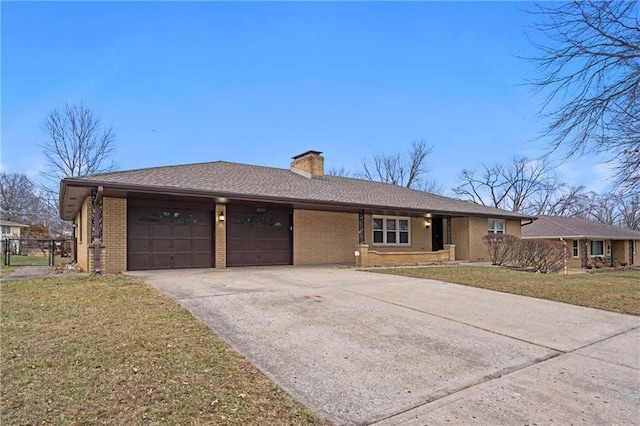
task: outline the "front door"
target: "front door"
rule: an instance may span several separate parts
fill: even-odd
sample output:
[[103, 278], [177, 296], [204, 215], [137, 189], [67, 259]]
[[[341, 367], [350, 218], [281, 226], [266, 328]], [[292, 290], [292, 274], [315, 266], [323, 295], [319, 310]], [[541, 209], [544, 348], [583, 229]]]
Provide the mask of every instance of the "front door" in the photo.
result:
[[438, 251], [444, 249], [443, 228], [443, 218], [432, 218], [432, 251]]

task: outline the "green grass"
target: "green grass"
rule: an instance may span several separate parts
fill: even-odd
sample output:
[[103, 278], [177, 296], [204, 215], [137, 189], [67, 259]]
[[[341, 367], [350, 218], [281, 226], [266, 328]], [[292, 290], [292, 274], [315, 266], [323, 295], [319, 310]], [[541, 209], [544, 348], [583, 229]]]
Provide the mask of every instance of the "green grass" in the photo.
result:
[[21, 267], [15, 266], [8, 266], [0, 265], [0, 278], [6, 275], [19, 269]]
[[72, 278], [66, 277], [0, 282], [1, 309], [0, 376], [2, 387], [0, 398], [0, 416], [3, 424], [197, 424], [326, 424], [288, 395], [173, 300], [135, 279], [123, 276]]
[[412, 268], [398, 268], [371, 270], [374, 272], [437, 280], [521, 295], [628, 314], [640, 315], [640, 270], [631, 270], [590, 274], [584, 273], [572, 275], [550, 274], [540, 274], [510, 270], [501, 268], [460, 265], [456, 266]]
[[[49, 263], [49, 256], [34, 256], [14, 255], [10, 255], [10, 262], [11, 266], [47, 266]], [[54, 259], [54, 263], [57, 264], [70, 263], [72, 258], [68, 257], [62, 257], [56, 256]]]

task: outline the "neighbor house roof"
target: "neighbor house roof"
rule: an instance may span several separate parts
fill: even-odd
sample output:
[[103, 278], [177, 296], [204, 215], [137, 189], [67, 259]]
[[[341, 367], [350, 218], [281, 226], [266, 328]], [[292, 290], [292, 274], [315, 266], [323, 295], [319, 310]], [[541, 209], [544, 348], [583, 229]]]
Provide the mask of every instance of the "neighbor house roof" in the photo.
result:
[[603, 224], [585, 219], [576, 217], [541, 216], [535, 221], [527, 225], [522, 227], [522, 238], [576, 238], [599, 239], [640, 239], [640, 232], [633, 230], [610, 225]]
[[25, 228], [30, 226], [28, 225], [22, 224], [10, 221], [2, 220], [0, 220], [0, 226], [7, 226], [18, 227]]
[[89, 193], [87, 189], [103, 186], [107, 196], [107, 189], [125, 194], [148, 193], [209, 197], [215, 197], [220, 203], [230, 199], [254, 201], [288, 203], [292, 205], [337, 206], [356, 208], [386, 209], [394, 211], [425, 212], [439, 214], [481, 216], [521, 219], [533, 219], [528, 216], [394, 185], [358, 179], [328, 175], [310, 178], [290, 170], [220, 161], [213, 162], [150, 168], [63, 179], [61, 183], [60, 200], [61, 218], [71, 220], [80, 207], [81, 199]]

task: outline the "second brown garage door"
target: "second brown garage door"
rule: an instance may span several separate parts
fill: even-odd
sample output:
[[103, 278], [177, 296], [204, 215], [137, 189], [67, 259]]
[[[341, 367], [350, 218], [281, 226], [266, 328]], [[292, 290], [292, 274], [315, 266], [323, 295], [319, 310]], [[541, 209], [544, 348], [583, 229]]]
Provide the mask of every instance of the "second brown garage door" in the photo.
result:
[[226, 230], [227, 234], [227, 266], [287, 265], [292, 263], [291, 236], [291, 225], [292, 209], [288, 208], [254, 207], [243, 205], [228, 205]]

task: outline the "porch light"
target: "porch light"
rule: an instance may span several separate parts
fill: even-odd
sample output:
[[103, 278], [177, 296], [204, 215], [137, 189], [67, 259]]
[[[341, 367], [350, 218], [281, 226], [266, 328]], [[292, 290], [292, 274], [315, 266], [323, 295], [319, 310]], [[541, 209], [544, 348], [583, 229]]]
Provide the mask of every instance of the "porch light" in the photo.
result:
[[220, 211], [218, 218], [220, 222], [224, 222], [225, 220], [225, 218], [224, 211]]
[[428, 229], [431, 225], [431, 219], [426, 219], [425, 222], [425, 228], [427, 228]]

